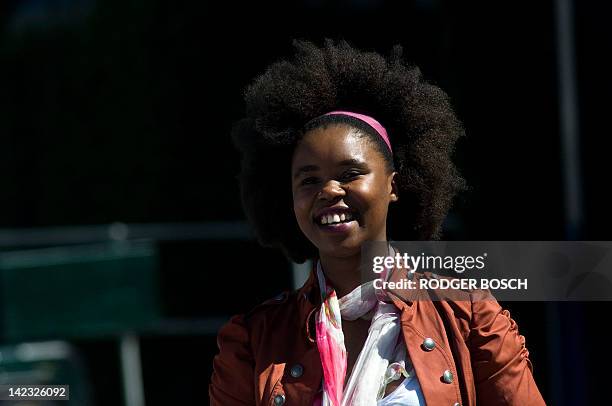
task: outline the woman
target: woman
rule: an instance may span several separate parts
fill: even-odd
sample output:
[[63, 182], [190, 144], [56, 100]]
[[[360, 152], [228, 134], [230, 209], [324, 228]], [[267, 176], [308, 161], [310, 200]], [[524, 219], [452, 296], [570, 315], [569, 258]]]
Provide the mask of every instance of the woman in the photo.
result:
[[441, 225], [455, 195], [466, 187], [450, 158], [456, 141], [464, 132], [444, 92], [423, 80], [418, 68], [405, 65], [398, 46], [388, 60], [375, 53], [357, 51], [346, 43], [327, 41], [322, 49], [308, 42], [295, 42], [295, 59], [275, 63], [246, 90], [247, 115], [233, 128], [234, 141], [242, 152], [241, 193], [246, 213], [262, 244], [281, 248], [295, 263], [311, 259], [313, 266], [308, 280], [299, 290], [283, 293], [243, 315], [235, 316], [220, 330], [209, 395], [212, 405], [378, 405], [544, 405], [534, 379], [526, 345], [508, 311], [502, 309], [496, 301], [411, 300], [373, 288], [371, 279], [363, 284], [360, 269], [362, 246], [368, 241], [439, 239]]

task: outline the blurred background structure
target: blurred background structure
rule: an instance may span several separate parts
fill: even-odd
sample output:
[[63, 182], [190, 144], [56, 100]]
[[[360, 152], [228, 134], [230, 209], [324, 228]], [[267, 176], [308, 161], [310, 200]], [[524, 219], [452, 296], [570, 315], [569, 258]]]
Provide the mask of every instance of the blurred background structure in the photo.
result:
[[[611, 48], [610, 5], [604, 2], [563, 0], [505, 3], [485, 1], [416, 0], [408, 1], [360, 0], [303, 0], [256, 3], [149, 0], [3, 0], [0, 4], [0, 356], [0, 383], [25, 382], [71, 384], [71, 405], [205, 405], [218, 327], [234, 314], [241, 313], [297, 283], [301, 275], [280, 253], [258, 246], [242, 215], [236, 179], [239, 159], [229, 139], [230, 124], [243, 113], [242, 90], [268, 63], [291, 53], [291, 39], [345, 38], [357, 47], [388, 53], [394, 44], [403, 44], [407, 59], [420, 66], [426, 77], [448, 92], [468, 134], [457, 148], [456, 161], [473, 189], [459, 198], [445, 225], [446, 240], [610, 240], [612, 195], [605, 192], [610, 171], [608, 113], [612, 65], [606, 57]], [[612, 306], [606, 303], [506, 303], [527, 341], [536, 379], [549, 405], [606, 404], [609, 396], [604, 386], [612, 359], [603, 330]]]

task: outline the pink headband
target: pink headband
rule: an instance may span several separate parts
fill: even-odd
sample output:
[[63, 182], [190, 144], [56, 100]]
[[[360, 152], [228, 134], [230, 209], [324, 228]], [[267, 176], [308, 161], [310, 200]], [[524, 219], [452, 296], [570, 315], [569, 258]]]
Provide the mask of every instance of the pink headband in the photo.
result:
[[388, 147], [392, 153], [392, 150], [389, 138], [386, 130], [378, 121], [373, 118], [369, 116], [357, 113], [346, 111], [333, 111], [323, 115], [323, 116], [332, 115], [345, 115], [353, 117], [358, 119], [366, 123], [374, 129], [380, 136]]

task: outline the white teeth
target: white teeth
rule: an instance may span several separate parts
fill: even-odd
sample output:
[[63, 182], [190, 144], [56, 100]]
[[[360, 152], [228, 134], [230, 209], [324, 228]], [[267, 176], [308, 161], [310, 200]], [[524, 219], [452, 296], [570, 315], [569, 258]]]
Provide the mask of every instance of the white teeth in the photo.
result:
[[333, 214], [325, 214], [320, 217], [320, 224], [324, 225], [327, 224], [332, 224], [349, 221], [353, 220], [353, 215], [349, 212], [345, 212], [347, 213]]

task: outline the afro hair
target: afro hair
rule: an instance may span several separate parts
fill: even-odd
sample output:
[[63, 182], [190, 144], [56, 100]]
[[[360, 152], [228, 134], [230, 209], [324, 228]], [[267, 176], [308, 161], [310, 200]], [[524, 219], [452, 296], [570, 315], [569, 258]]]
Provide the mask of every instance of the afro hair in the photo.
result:
[[[298, 263], [317, 256], [317, 250], [303, 234], [299, 228], [293, 212], [290, 170], [293, 151], [303, 133], [304, 126], [321, 115], [334, 110], [348, 110], [372, 116], [386, 127], [393, 149], [393, 167], [399, 173], [397, 178], [400, 200], [391, 205], [388, 220], [388, 237], [393, 240], [431, 240], [440, 238], [442, 225], [456, 195], [467, 187], [451, 159], [456, 142], [464, 133], [463, 126], [456, 116], [446, 93], [424, 79], [418, 67], [406, 64], [403, 60], [401, 46], [395, 45], [388, 59], [375, 52], [364, 52], [352, 47], [345, 41], [335, 41], [327, 39], [321, 48], [308, 41], [293, 40], [295, 52], [292, 58], [272, 63], [245, 91], [246, 115], [232, 126], [232, 139], [242, 155], [241, 171], [238, 177], [242, 202], [246, 215], [262, 245], [280, 248], [292, 260]], [[318, 120], [323, 126], [326, 120]]]

